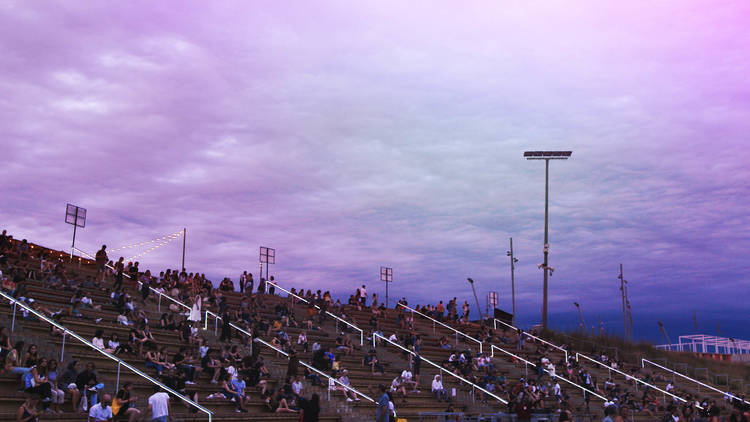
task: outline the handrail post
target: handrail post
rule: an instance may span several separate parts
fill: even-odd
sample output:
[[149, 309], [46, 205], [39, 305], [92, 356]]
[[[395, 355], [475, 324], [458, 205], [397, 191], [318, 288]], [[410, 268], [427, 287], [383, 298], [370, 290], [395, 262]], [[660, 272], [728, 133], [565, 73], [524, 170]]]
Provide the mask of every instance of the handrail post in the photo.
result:
[[216, 317], [214, 317], [215, 323], [214, 335], [215, 337], [218, 333], [218, 318]]
[[14, 299], [13, 306], [13, 314], [12, 319], [11, 332], [15, 331], [14, 330], [16, 314], [17, 301], [15, 300]]
[[120, 373], [121, 366], [120, 362], [118, 362], [117, 371], [116, 383], [116, 387], [115, 391], [119, 391], [119, 387]]
[[161, 294], [157, 297], [159, 298], [158, 301], [158, 308], [157, 306], [158, 312], [161, 312], [161, 302], [162, 296]]
[[360, 346], [363, 346], [364, 342], [364, 333], [361, 329], [360, 331]]
[[[21, 302], [20, 305], [23, 309], [37, 317], [41, 321], [43, 321], [60, 330], [65, 334], [69, 334], [75, 339], [79, 341], [91, 349], [99, 353], [125, 367], [143, 378], [148, 380], [183, 401], [197, 408], [210, 416], [212, 412], [210, 410], [186, 397], [180, 395], [175, 391], [165, 385], [158, 380], [139, 370], [132, 365], [106, 351], [95, 346], [88, 340], [73, 331], [69, 330], [65, 327], [41, 313]], [[18, 301], [4, 292], [0, 291], [0, 297], [3, 297], [11, 303], [18, 304]]]
[[65, 345], [67, 333], [68, 332], [64, 331], [63, 334], [61, 351], [60, 356], [60, 360], [58, 361], [63, 362], [64, 360], [64, 355]]

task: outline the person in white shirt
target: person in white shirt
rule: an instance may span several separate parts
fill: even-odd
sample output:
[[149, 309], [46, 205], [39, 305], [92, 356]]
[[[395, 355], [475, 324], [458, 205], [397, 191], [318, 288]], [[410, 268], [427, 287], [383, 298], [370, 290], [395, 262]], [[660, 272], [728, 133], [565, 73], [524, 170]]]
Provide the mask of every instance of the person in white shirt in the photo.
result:
[[151, 422], [166, 422], [171, 419], [170, 410], [169, 396], [166, 392], [162, 391], [160, 387], [155, 385], [154, 388], [154, 394], [148, 398], [148, 408], [151, 414]]
[[91, 341], [93, 345], [99, 349], [105, 349], [104, 341], [103, 336], [103, 330], [100, 329], [95, 332], [94, 336]]
[[113, 416], [112, 411], [110, 406], [111, 400], [111, 396], [108, 394], [104, 394], [101, 402], [94, 405], [89, 409], [88, 418], [88, 422], [101, 422], [105, 421], [110, 422], [113, 420]]
[[443, 399], [447, 400], [447, 396], [446, 392], [443, 387], [441, 377], [438, 373], [433, 379], [431, 389], [432, 393], [435, 395], [439, 402], [442, 402]]
[[414, 381], [412, 372], [407, 368], [402, 371], [401, 376], [402, 383], [406, 385], [407, 384], [412, 386], [415, 391], [416, 389], [416, 382]]
[[561, 387], [558, 380], [556, 382], [553, 388], [553, 393], [556, 398], [561, 401], [562, 401], [562, 396]]
[[341, 384], [337, 384], [338, 390], [339, 389], [343, 392], [347, 402], [356, 401], [360, 401], [356, 393], [348, 388], [345, 388], [351, 386], [348, 376], [348, 372], [345, 368], [338, 380]]
[[294, 381], [291, 385], [292, 390], [295, 395], [299, 397], [300, 395], [301, 397], [301, 392], [303, 387], [302, 378], [301, 376], [297, 376]]

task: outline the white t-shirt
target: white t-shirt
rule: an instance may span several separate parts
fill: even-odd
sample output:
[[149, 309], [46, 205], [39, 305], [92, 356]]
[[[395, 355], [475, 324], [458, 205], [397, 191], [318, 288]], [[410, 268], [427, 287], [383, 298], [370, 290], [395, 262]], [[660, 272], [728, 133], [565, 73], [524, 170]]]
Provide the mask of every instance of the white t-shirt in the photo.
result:
[[291, 384], [292, 391], [297, 395], [300, 395], [303, 386], [302, 382], [298, 381], [296, 381]]
[[165, 392], [158, 392], [149, 397], [148, 402], [152, 410], [152, 419], [154, 419], [165, 416], [168, 416], [168, 407], [169, 395]]
[[104, 349], [104, 342], [103, 338], [99, 338], [95, 337], [92, 340], [92, 344], [98, 348], [100, 349]]
[[112, 411], [110, 405], [105, 408], [102, 407], [101, 403], [97, 403], [89, 409], [89, 418], [95, 421], [107, 421], [113, 417]]
[[413, 376], [410, 370], [404, 370], [403, 372], [402, 370], [401, 376], [404, 381], [411, 381]]

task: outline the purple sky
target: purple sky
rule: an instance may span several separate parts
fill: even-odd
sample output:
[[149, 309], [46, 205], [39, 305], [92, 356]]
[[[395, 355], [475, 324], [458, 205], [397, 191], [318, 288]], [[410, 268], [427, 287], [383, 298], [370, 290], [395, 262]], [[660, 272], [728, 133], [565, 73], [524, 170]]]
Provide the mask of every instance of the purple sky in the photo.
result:
[[[503, 309], [511, 306], [507, 238], [513, 236], [518, 258], [517, 305], [523, 324], [540, 320], [544, 163], [523, 160], [526, 149], [572, 149], [573, 159], [551, 165], [551, 314], [575, 317], [572, 301], [580, 301], [590, 320], [600, 312], [611, 330], [621, 330], [618, 265], [624, 263], [638, 335], [656, 332], [656, 319], [670, 316], [692, 327], [692, 310], [703, 320], [747, 315], [750, 169], [750, 29], [750, 3], [745, 1], [579, 2], [471, 2], [441, 7], [432, 2], [306, 2], [282, 5], [277, 2], [29, 2], [0, 0], [0, 176], [0, 225], [17, 235], [58, 248], [68, 248], [72, 229], [61, 222], [66, 201], [88, 208], [89, 220], [77, 243], [92, 253], [102, 242], [114, 247], [188, 228], [187, 266], [217, 279], [257, 270], [258, 245], [277, 247], [276, 275], [284, 286], [330, 289], [342, 296], [363, 281], [380, 292], [379, 265], [394, 267], [392, 297], [406, 295], [415, 303], [455, 296], [472, 301], [465, 277], [476, 279], [481, 301], [488, 290], [499, 290]], [[177, 241], [140, 259], [151, 269], [179, 266], [180, 248]], [[746, 326], [724, 334], [750, 338]]]

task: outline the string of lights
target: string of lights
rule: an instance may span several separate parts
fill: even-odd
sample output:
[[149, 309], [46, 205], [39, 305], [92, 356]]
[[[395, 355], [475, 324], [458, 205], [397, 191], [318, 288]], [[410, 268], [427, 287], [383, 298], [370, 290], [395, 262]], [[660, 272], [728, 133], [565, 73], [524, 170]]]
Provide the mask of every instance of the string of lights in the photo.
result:
[[135, 260], [135, 259], [145, 255], [168, 244], [179, 237], [179, 235], [175, 236], [171, 235], [170, 236], [166, 236], [158, 240], [161, 240], [161, 242], [142, 252], [132, 256], [125, 259], [126, 262]]
[[116, 251], [127, 249], [137, 248], [143, 246], [158, 242], [169, 241], [173, 240], [183, 235], [183, 231], [179, 231], [174, 233], [160, 237], [158, 237], [152, 240], [135, 243], [122, 246], [112, 249], [108, 249], [107, 252], [110, 253]]

